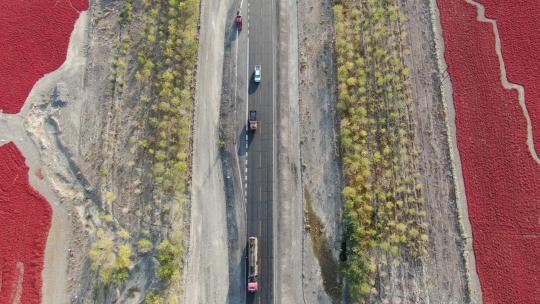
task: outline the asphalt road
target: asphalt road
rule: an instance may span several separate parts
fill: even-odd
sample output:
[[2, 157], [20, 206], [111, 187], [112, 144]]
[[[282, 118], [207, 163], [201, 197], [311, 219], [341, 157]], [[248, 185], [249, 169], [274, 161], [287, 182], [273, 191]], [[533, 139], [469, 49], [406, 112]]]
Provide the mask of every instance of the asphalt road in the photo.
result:
[[[246, 295], [247, 303], [273, 303], [274, 260], [273, 251], [274, 234], [273, 217], [274, 156], [274, 120], [275, 98], [274, 53], [277, 46], [275, 40], [276, 4], [275, 0], [248, 0], [248, 14], [249, 56], [247, 73], [248, 81], [248, 110], [257, 110], [258, 129], [254, 132], [248, 132], [247, 208], [247, 237], [256, 236], [259, 241], [259, 293]], [[253, 81], [254, 65], [261, 65], [261, 82], [257, 84]]]

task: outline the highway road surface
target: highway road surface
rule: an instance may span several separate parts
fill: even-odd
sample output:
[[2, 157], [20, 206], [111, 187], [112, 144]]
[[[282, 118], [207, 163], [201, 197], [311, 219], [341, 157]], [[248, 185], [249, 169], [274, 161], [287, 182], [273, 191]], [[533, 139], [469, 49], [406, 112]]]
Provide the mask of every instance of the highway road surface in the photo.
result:
[[[248, 132], [247, 179], [247, 237], [256, 236], [259, 241], [259, 292], [254, 294], [246, 294], [247, 303], [254, 303], [269, 304], [274, 302], [274, 282], [274, 263], [273, 248], [274, 236], [273, 232], [274, 200], [274, 148], [275, 86], [275, 54], [277, 46], [275, 23], [277, 19], [276, 0], [248, 0], [246, 21], [244, 25], [248, 25], [241, 34], [248, 34], [248, 76], [248, 110], [257, 110], [258, 129], [254, 132]], [[254, 65], [261, 65], [261, 82], [257, 84], [253, 81]]]

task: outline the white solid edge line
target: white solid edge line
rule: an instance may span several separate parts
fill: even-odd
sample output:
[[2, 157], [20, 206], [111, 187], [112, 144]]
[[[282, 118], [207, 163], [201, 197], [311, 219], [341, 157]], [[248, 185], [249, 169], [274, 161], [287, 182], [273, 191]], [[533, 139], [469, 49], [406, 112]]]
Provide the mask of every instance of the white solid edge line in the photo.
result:
[[[277, 274], [276, 261], [275, 257], [276, 257], [277, 240], [276, 239], [277, 235], [276, 230], [277, 229], [276, 204], [277, 189], [276, 185], [277, 181], [276, 170], [277, 163], [276, 162], [275, 143], [276, 139], [276, 110], [275, 112], [276, 104], [276, 98], [275, 94], [276, 82], [276, 52], [275, 48], [272, 48], [272, 76], [273, 80], [272, 93], [273, 102], [272, 109], [273, 130], [272, 145], [272, 185], [273, 189], [272, 202], [272, 233], [273, 237], [272, 241], [273, 249], [273, 255], [272, 259], [273, 267], [273, 288], [272, 303], [276, 303], [276, 280]], [[272, 0], [271, 17], [272, 22], [271, 26], [272, 38], [272, 44], [276, 46], [275, 35], [274, 21], [275, 15], [275, 0]]]
[[[250, 28], [249, 24], [250, 18], [249, 19], [250, 13], [250, 5], [249, 0], [247, 0], [247, 11], [245, 15], [246, 23], [246, 46], [247, 52], [246, 61], [246, 73], [245, 75], [246, 79], [245, 88], [246, 99], [245, 120], [244, 118], [245, 125], [246, 139], [245, 146], [246, 152], [245, 157], [245, 161], [246, 171], [248, 168], [248, 153], [249, 155], [248, 146], [248, 119], [249, 97], [249, 76], [248, 78], [249, 70], [249, 38]], [[245, 206], [244, 210], [245, 214], [246, 238], [247, 240], [248, 220], [247, 206], [248, 204], [248, 176], [246, 172], [245, 179], [246, 190], [245, 201]], [[245, 267], [245, 272], [244, 279], [245, 283], [243, 287], [244, 302], [247, 300], [247, 294], [246, 290], [248, 281], [247, 278], [248, 271], [247, 267], [247, 263], [244, 263]], [[241, 2], [243, 5], [243, 0]]]

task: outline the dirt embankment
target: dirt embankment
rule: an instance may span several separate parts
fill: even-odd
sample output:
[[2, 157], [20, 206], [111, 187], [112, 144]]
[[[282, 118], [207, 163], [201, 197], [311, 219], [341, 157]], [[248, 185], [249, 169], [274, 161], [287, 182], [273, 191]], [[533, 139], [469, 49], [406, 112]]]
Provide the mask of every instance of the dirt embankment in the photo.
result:
[[312, 227], [304, 232], [304, 283], [306, 302], [311, 303], [339, 303], [341, 293], [334, 289], [339, 285], [338, 267], [329, 270], [329, 264], [337, 265], [341, 246], [341, 182], [342, 178], [338, 152], [338, 145], [336, 99], [337, 79], [333, 46], [334, 42], [332, 1], [310, 1], [302, 0], [298, 2], [299, 68], [300, 77], [299, 88], [301, 167], [305, 205], [310, 197], [314, 214], [309, 212], [311, 208], [304, 207], [309, 225], [316, 223], [319, 216], [322, 228]]
[[456, 117], [452, 94], [452, 86], [447, 69], [448, 67], [445, 61], [444, 54], [445, 49], [441, 26], [439, 9], [435, 0], [430, 0], [430, 4], [432, 15], [432, 26], [437, 59], [437, 63], [439, 72], [441, 97], [446, 115], [448, 144], [449, 148], [455, 187], [456, 199], [464, 243], [464, 250], [463, 254], [467, 270], [469, 295], [471, 303], [482, 303], [482, 294], [476, 268], [475, 256], [473, 251], [472, 240], [472, 232], [469, 217], [461, 164], [461, 160], [457, 145], [456, 128]]

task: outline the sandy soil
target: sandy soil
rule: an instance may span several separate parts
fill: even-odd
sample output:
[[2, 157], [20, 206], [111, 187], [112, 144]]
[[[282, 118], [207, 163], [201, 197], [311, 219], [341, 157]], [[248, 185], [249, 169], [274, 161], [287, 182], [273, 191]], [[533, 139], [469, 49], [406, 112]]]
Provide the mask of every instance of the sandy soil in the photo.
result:
[[[53, 219], [46, 250], [44, 274], [43, 303], [61, 303], [68, 302], [69, 296], [67, 288], [68, 277], [66, 276], [69, 273], [67, 268], [68, 254], [68, 248], [73, 235], [71, 229], [70, 217], [65, 209], [57, 208], [58, 212], [53, 212]], [[88, 12], [83, 12], [77, 21], [71, 37], [66, 61], [57, 72], [68, 77], [78, 76], [78, 80], [82, 83], [81, 71], [86, 62], [84, 51], [84, 47], [86, 40], [86, 31], [88, 23]], [[65, 273], [66, 275], [58, 275], [60, 269], [66, 269], [59, 273]], [[56, 264], [56, 260], [61, 260], [60, 265]]]

